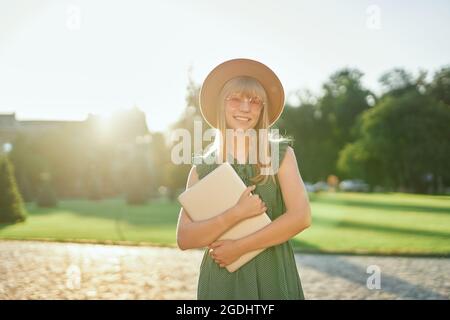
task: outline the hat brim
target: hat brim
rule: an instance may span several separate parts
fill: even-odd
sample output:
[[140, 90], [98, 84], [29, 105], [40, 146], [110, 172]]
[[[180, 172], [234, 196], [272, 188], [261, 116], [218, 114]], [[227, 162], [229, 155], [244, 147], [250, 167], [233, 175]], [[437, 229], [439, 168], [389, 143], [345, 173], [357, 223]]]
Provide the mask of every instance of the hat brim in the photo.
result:
[[218, 97], [225, 83], [231, 79], [240, 76], [247, 76], [252, 77], [259, 81], [265, 90], [268, 98], [269, 106], [268, 112], [269, 116], [269, 126], [272, 126], [280, 116], [284, 108], [285, 96], [283, 87], [277, 75], [269, 68], [265, 65], [257, 61], [248, 59], [234, 59], [223, 62], [212, 70], [205, 79], [201, 87], [199, 100], [201, 113], [207, 123], [212, 127], [217, 128], [217, 119]]

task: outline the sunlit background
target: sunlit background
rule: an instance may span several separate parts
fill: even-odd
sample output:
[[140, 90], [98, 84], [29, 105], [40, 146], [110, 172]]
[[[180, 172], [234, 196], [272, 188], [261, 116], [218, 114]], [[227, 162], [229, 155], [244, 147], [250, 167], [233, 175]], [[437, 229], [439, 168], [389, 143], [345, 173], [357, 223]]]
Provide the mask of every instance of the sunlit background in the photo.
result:
[[[202, 82], [210, 70], [223, 61], [234, 58], [250, 58], [263, 62], [275, 71], [284, 85], [287, 98], [284, 113], [274, 127], [293, 139], [293, 147], [311, 204], [313, 219], [312, 227], [291, 239], [295, 252], [430, 256], [449, 257], [450, 250], [450, 2], [446, 0], [424, 1], [215, 1], [164, 1], [0, 0], [0, 239], [117, 243], [176, 246], [176, 227], [180, 206], [176, 198], [185, 188], [190, 164], [176, 165], [171, 160], [171, 149], [176, 142], [170, 139], [174, 129], [186, 129], [192, 132], [195, 119], [202, 122], [198, 104], [198, 94]], [[0, 282], [0, 299], [9, 289]], [[438, 275], [431, 275], [439, 283], [444, 283]]]
[[363, 84], [379, 94], [380, 90], [378, 79], [382, 73], [394, 67], [403, 67], [415, 73], [422, 69], [434, 71], [448, 62], [450, 43], [444, 40], [450, 38], [450, 4], [444, 0], [431, 3], [424, 1], [351, 1], [344, 5], [335, 1], [134, 1], [37, 1], [25, 0], [13, 1], [1, 0], [0, 8], [0, 110], [15, 112], [18, 120], [35, 119], [84, 120], [89, 113], [108, 115], [115, 110], [137, 106], [145, 112], [149, 130], [163, 131], [179, 117], [185, 107], [185, 90], [189, 75], [199, 84], [211, 69], [220, 62], [237, 57], [254, 58], [267, 64], [277, 72], [290, 98], [297, 90], [306, 88], [319, 93], [323, 82], [336, 70], [346, 66], [358, 68], [364, 73]]

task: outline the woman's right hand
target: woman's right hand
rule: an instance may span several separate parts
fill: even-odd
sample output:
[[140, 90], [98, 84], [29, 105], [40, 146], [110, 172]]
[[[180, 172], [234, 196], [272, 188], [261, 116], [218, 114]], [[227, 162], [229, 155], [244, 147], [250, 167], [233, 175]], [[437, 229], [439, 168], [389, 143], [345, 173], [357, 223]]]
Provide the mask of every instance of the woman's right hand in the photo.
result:
[[253, 194], [252, 196], [251, 192], [255, 189], [255, 185], [247, 187], [240, 197], [236, 205], [235, 204], [235, 209], [237, 209], [240, 218], [244, 219], [256, 216], [261, 214], [265, 212], [267, 208], [264, 202], [260, 199], [259, 195]]

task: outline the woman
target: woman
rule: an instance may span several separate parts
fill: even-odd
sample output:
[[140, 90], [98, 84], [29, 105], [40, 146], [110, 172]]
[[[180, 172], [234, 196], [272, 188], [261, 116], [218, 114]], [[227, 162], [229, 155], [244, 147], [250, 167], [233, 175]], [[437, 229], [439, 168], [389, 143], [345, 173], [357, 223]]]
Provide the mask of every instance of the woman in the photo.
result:
[[[201, 158], [205, 162], [192, 166], [186, 186], [190, 187], [217, 167], [222, 160], [230, 163], [248, 187], [244, 192], [236, 205], [219, 215], [205, 221], [193, 222], [186, 211], [181, 207], [177, 230], [177, 242], [181, 249], [209, 247], [204, 254], [200, 269], [197, 294], [197, 299], [305, 299], [297, 269], [290, 239], [311, 225], [311, 213], [307, 194], [299, 172], [294, 152], [286, 139], [278, 141], [279, 148], [269, 148], [275, 140], [267, 135], [257, 136], [256, 151], [251, 146], [249, 136], [241, 134], [252, 129], [257, 131], [270, 128], [279, 117], [284, 107], [284, 91], [278, 77], [266, 66], [256, 61], [247, 59], [234, 59], [220, 64], [210, 73], [203, 83], [200, 95], [200, 106], [203, 117], [210, 125], [218, 130], [214, 146]], [[241, 239], [216, 241], [223, 233], [241, 220], [263, 213], [267, 213], [273, 222], [261, 230]], [[230, 274], [225, 267], [247, 252], [263, 248], [267, 248], [236, 271]], [[272, 171], [272, 175], [267, 174], [267, 163], [260, 154], [260, 148], [272, 159], [276, 159], [274, 152], [278, 151], [279, 167]], [[237, 133], [227, 142], [226, 128]], [[250, 163], [250, 157], [257, 154], [257, 163]], [[246, 141], [240, 144], [236, 141], [241, 137]]]

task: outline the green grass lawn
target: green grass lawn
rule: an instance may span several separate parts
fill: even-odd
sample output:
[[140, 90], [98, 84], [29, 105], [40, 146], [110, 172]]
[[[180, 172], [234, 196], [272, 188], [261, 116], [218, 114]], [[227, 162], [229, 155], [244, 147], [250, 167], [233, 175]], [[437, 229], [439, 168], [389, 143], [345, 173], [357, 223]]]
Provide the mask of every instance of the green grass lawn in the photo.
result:
[[[399, 194], [322, 193], [310, 196], [313, 216], [313, 226], [295, 237], [292, 242], [296, 250], [303, 252], [331, 252], [354, 253], [438, 255], [450, 255], [450, 196], [438, 196]], [[144, 206], [127, 206], [123, 199], [109, 199], [100, 201], [72, 200], [61, 201], [57, 208], [47, 209], [39, 208], [32, 204], [27, 205], [29, 216], [26, 222], [14, 225], [0, 225], [0, 239], [43, 239], [59, 241], [84, 241], [108, 243], [136, 243], [175, 246], [175, 233], [179, 207], [177, 203], [161, 200], [154, 201]]]

